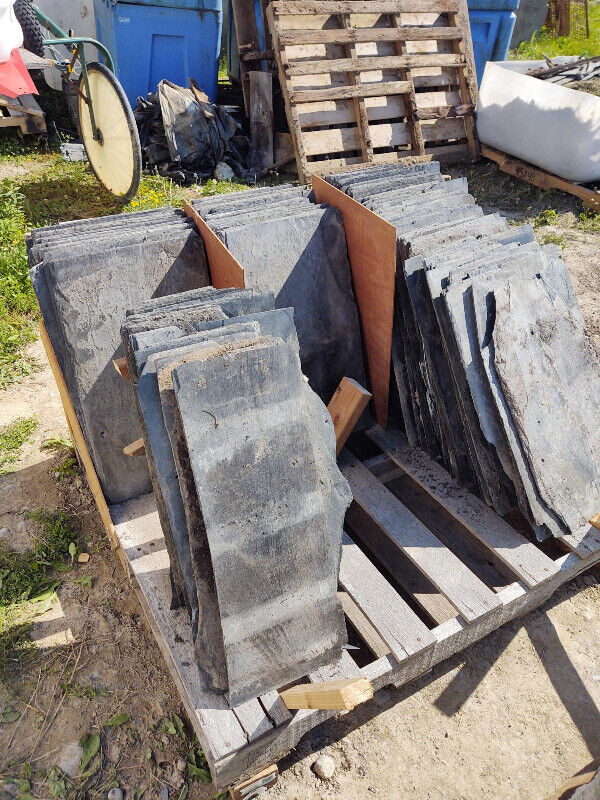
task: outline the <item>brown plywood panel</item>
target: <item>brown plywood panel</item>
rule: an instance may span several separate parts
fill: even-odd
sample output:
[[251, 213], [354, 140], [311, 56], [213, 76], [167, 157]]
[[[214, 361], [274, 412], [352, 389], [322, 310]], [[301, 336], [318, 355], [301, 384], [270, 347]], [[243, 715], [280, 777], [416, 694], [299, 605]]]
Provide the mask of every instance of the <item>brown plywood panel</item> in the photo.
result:
[[386, 427], [389, 386], [396, 261], [396, 228], [388, 222], [317, 176], [313, 176], [313, 188], [318, 203], [325, 203], [338, 208], [343, 216], [355, 294], [360, 316], [367, 363], [377, 420], [382, 428]]
[[234, 257], [222, 242], [187, 201], [183, 207], [186, 214], [196, 224], [206, 250], [211, 278], [212, 285], [217, 289], [228, 288], [245, 288], [244, 269]]

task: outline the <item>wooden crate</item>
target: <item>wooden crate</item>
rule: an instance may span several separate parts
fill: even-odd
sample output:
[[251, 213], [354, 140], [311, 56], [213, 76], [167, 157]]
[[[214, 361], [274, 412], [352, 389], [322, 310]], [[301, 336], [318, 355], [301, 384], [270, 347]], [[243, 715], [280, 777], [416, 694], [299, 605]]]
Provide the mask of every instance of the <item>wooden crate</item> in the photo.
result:
[[448, 161], [479, 157], [473, 117], [477, 90], [466, 0], [278, 0], [274, 0], [266, 9], [301, 183], [312, 174], [326, 174], [364, 163], [395, 163], [408, 157], [418, 161], [436, 159]]

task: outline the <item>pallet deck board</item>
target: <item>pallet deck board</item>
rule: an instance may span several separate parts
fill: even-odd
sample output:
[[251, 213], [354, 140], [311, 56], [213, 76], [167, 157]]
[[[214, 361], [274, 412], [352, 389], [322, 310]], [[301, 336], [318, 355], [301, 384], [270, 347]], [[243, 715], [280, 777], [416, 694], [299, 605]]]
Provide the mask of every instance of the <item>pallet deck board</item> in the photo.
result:
[[310, 175], [338, 171], [358, 163], [397, 163], [407, 158], [426, 161], [431, 157], [454, 161], [480, 157], [473, 121], [477, 92], [472, 51], [468, 38], [469, 25], [466, 0], [366, 0], [346, 0], [340, 4], [325, 0], [272, 0], [267, 13], [300, 181], [304, 182]]
[[382, 529], [397, 547], [401, 549], [455, 607], [466, 621], [472, 621], [496, 609], [501, 604], [496, 595], [483, 583], [399, 500], [351, 454], [345, 453], [342, 459], [342, 472], [350, 484], [355, 501]]

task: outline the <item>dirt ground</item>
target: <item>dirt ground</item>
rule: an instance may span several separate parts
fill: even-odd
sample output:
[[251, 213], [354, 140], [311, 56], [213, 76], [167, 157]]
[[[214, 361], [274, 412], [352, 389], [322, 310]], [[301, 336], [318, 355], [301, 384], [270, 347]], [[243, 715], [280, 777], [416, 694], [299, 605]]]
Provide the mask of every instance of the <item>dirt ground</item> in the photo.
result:
[[[280, 763], [281, 778], [270, 794], [274, 800], [445, 798], [449, 800], [542, 800], [600, 753], [600, 588], [596, 574], [586, 574], [560, 589], [542, 608], [494, 633], [407, 688], [380, 690], [372, 702], [308, 734], [295, 751]], [[147, 798], [182, 798], [181, 757], [185, 758], [192, 744], [189, 734], [173, 733], [164, 719], [184, 715], [174, 686], [115, 553], [110, 551], [89, 493], [81, 477], [58, 481], [54, 475], [61, 457], [39, 448], [49, 436], [68, 436], [56, 387], [39, 341], [30, 348], [41, 368], [0, 395], [0, 426], [22, 415], [36, 415], [40, 423], [34, 437], [25, 447], [13, 474], [0, 477], [0, 532], [14, 548], [27, 548], [36, 530], [24, 516], [25, 510], [64, 508], [78, 520], [79, 543], [92, 557], [66, 576], [59, 592], [59, 604], [34, 623], [33, 636], [38, 649], [22, 664], [8, 670], [0, 686], [0, 709], [15, 708], [22, 714], [17, 722], [0, 725], [0, 777], [17, 776], [19, 765], [30, 764], [31, 792], [35, 798], [52, 797], [45, 775], [65, 756], [65, 747], [96, 731], [102, 731], [102, 765], [90, 793], [101, 798], [116, 783], [124, 790], [126, 800], [139, 800], [143, 788]], [[592, 336], [600, 348], [600, 270], [597, 263], [600, 235], [574, 230], [567, 222], [536, 229], [541, 240], [551, 232], [563, 237], [564, 255]], [[324, 783], [310, 768], [320, 751], [330, 754], [338, 765], [333, 780]], [[194, 781], [187, 796], [207, 800], [217, 795], [212, 785]], [[120, 712], [131, 716], [127, 725], [104, 727], [106, 721]], [[5, 783], [8, 797], [19, 794]], [[90, 576], [91, 588], [79, 579]]]

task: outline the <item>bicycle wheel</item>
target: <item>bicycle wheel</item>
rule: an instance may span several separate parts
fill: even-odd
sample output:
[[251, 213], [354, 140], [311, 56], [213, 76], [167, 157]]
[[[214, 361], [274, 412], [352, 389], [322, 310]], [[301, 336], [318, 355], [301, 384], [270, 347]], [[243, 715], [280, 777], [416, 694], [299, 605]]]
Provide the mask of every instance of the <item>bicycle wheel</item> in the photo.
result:
[[90, 99], [97, 128], [99, 132], [99, 139], [94, 139], [90, 115], [89, 105], [85, 100], [86, 88], [82, 75], [79, 83], [81, 92], [78, 105], [81, 135], [92, 170], [99, 181], [114, 195], [126, 201], [132, 198], [138, 190], [141, 176], [141, 150], [137, 128], [130, 105], [121, 85], [113, 73], [103, 64], [92, 62], [87, 68]]

